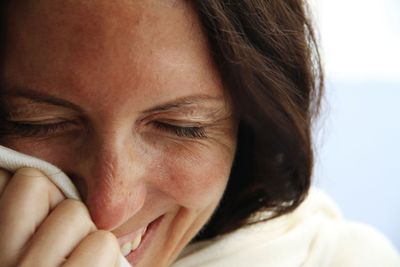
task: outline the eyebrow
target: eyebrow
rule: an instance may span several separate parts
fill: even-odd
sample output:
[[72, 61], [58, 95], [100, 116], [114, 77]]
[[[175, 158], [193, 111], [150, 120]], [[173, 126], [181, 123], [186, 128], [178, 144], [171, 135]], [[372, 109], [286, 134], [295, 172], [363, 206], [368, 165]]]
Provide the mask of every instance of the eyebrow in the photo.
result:
[[[46, 93], [39, 92], [34, 89], [17, 87], [10, 90], [0, 91], [0, 98], [6, 96], [19, 97], [28, 98], [28, 99], [38, 103], [45, 103], [63, 107], [69, 108], [81, 113], [84, 113], [81, 107], [71, 102], [54, 96], [50, 94]], [[223, 102], [224, 98], [221, 96], [214, 96], [203, 94], [197, 94], [193, 95], [187, 96], [177, 98], [166, 102], [151, 108], [142, 111], [143, 114], [147, 114], [157, 112], [169, 111], [170, 110], [182, 108], [187, 106], [206, 103], [211, 102]]]
[[53, 95], [44, 93], [38, 92], [36, 90], [28, 88], [24, 88], [18, 87], [19, 88], [14, 88], [11, 90], [0, 91], [0, 97], [8, 96], [15, 97], [21, 97], [26, 98], [34, 102], [41, 103], [45, 103], [68, 108], [75, 110], [79, 112], [82, 112], [82, 110], [79, 106], [68, 101], [54, 96]]
[[167, 111], [182, 108], [188, 106], [196, 105], [201, 104], [212, 102], [223, 102], [224, 98], [221, 96], [212, 96], [204, 94], [196, 94], [198, 95], [193, 95], [177, 98], [173, 100], [168, 101], [162, 104], [146, 110], [142, 112], [142, 113], [146, 114], [151, 113]]

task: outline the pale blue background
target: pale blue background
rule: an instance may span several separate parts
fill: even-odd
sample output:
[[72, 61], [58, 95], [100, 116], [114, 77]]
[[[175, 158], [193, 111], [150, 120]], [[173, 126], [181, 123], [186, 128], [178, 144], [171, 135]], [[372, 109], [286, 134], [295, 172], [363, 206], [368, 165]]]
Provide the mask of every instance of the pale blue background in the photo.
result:
[[334, 198], [347, 218], [371, 224], [385, 234], [400, 251], [400, 48], [400, 0], [311, 0], [312, 2], [319, 26], [327, 76], [327, 102], [322, 119], [315, 131], [317, 142], [317, 164], [314, 176], [314, 183]]
[[369, 223], [381, 231], [400, 249], [400, 93], [400, 83], [394, 84], [369, 81], [371, 82], [336, 82], [329, 85], [330, 114], [325, 120], [323, 129], [320, 133], [319, 141], [319, 151], [317, 155], [318, 164], [315, 174], [315, 183], [329, 193], [337, 202], [347, 218]]

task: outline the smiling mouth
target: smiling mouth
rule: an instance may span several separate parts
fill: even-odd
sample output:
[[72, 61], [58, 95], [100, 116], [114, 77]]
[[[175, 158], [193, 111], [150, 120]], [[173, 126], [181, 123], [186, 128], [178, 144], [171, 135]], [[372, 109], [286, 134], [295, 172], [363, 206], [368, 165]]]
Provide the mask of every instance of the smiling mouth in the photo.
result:
[[[146, 226], [129, 234], [119, 238], [118, 239], [120, 246], [121, 252], [125, 257], [130, 256], [130, 257], [134, 254], [142, 254], [143, 249], [140, 248], [147, 247], [148, 244], [144, 244], [150, 242], [151, 237], [154, 233], [157, 227], [161, 221], [163, 216], [160, 216]], [[136, 257], [140, 257], [140, 255], [136, 255]]]
[[129, 255], [132, 251], [134, 251], [139, 247], [144, 236], [147, 230], [147, 228], [148, 226], [142, 228], [130, 235], [128, 236], [131, 238], [133, 238], [133, 241], [132, 239], [129, 241], [124, 242], [122, 245], [120, 244], [121, 253], [125, 256]]

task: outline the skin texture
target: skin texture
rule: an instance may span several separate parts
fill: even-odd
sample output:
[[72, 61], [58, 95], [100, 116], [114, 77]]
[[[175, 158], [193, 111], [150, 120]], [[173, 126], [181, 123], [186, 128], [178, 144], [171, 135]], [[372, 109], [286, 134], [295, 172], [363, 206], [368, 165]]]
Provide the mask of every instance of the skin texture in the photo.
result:
[[[11, 247], [24, 250], [18, 255], [9, 249], [0, 256], [12, 262], [24, 260], [28, 266], [38, 266], [36, 260], [47, 261], [40, 253], [46, 253], [56, 243], [58, 257], [51, 262], [40, 262], [40, 266], [55, 266], [63, 262], [68, 266], [115, 266], [118, 253], [112, 233], [118, 238], [142, 228], [160, 216], [164, 216], [150, 244], [144, 251], [135, 266], [168, 266], [207, 221], [215, 209], [225, 189], [235, 152], [236, 138], [236, 127], [229, 100], [224, 93], [219, 76], [209, 53], [205, 36], [201, 30], [197, 16], [190, 5], [176, 1], [83, 0], [79, 1], [44, 0], [40, 1], [13, 1], [8, 12], [5, 56], [1, 79], [1, 100], [10, 124], [46, 124], [65, 123], [50, 133], [38, 132], [34, 134], [13, 130], [1, 137], [1, 144], [48, 161], [56, 165], [69, 175], [80, 191], [86, 206], [63, 198], [60, 192], [43, 177], [39, 179], [43, 185], [40, 190], [31, 185], [30, 176], [44, 176], [31, 169], [25, 169], [19, 174], [1, 174], [0, 205], [8, 216], [0, 217], [0, 235], [5, 232], [19, 241]], [[19, 227], [10, 227], [19, 216], [24, 216], [23, 210], [29, 210], [34, 222], [27, 217]], [[48, 102], [49, 97], [71, 103], [67, 107]], [[160, 127], [160, 123], [187, 129], [175, 131]], [[23, 198], [27, 194], [31, 195], [30, 200], [13, 203], [12, 198]], [[9, 242], [1, 239], [0, 247], [10, 247]], [[196, 127], [197, 134], [184, 134]], [[75, 220], [66, 220], [68, 211]], [[107, 260], [96, 255], [108, 254]], [[33, 209], [43, 214], [31, 214]], [[47, 100], [37, 101], [45, 95]], [[43, 192], [47, 192], [49, 197], [43, 197]]]

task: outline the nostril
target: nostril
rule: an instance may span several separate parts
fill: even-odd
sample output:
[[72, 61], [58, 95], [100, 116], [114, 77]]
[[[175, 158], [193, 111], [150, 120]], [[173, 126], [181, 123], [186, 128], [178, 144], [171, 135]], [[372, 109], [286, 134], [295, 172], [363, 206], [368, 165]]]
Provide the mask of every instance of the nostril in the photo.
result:
[[86, 202], [92, 219], [95, 224], [99, 229], [106, 230], [111, 230], [117, 227], [122, 224], [125, 220], [126, 208], [123, 204], [123, 201], [118, 201], [112, 198], [114, 197], [105, 197], [98, 193], [94, 195], [89, 195]]
[[110, 231], [118, 227], [124, 223], [125, 221], [125, 214], [124, 207], [122, 206], [112, 208], [112, 209], [105, 206], [102, 207], [95, 202], [97, 204], [95, 205], [90, 205], [90, 203], [88, 203], [88, 208], [92, 219], [98, 229], [104, 230], [108, 230]]
[[88, 195], [86, 203], [93, 221], [99, 229], [108, 230], [112, 230], [120, 226], [142, 209], [146, 195], [146, 190], [144, 186], [133, 186], [129, 188], [133, 189], [131, 190], [126, 186], [123, 188], [119, 188], [113, 187], [105, 189], [100, 187], [93, 188], [89, 188]]

